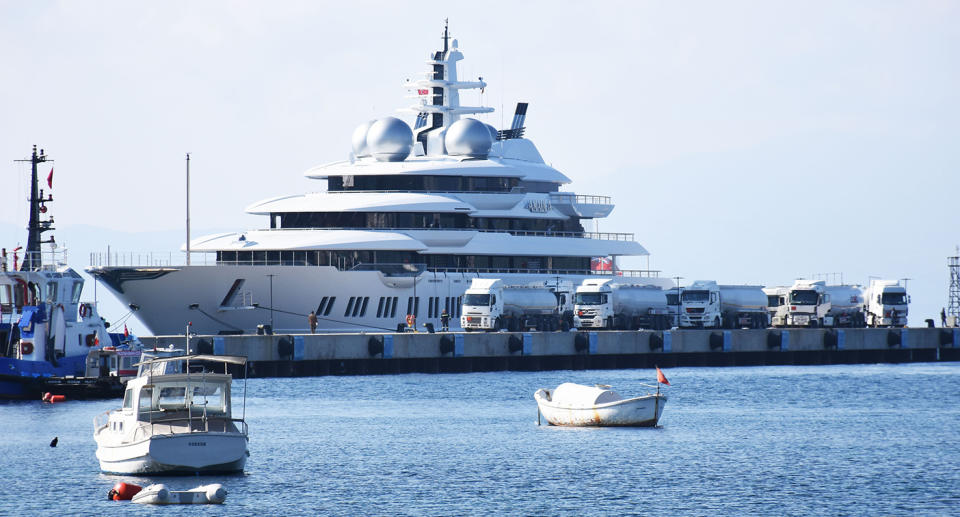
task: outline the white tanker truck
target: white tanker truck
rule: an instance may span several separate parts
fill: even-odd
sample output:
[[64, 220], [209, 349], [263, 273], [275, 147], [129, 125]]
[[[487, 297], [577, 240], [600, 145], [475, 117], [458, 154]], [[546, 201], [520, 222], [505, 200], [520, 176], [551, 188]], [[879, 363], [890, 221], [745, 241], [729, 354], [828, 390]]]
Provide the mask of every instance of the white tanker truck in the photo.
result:
[[824, 287], [830, 298], [831, 307], [827, 314], [833, 318], [833, 327], [850, 327], [861, 328], [866, 325], [863, 306], [864, 300], [862, 287], [857, 285], [834, 285]]
[[864, 301], [865, 323], [873, 327], [887, 326], [894, 327], [907, 327], [908, 306], [910, 299], [906, 292], [906, 288], [894, 280], [875, 280], [871, 281], [869, 286], [864, 292]]
[[768, 327], [767, 298], [761, 286], [718, 285], [715, 281], [696, 281], [681, 290], [680, 300], [681, 304], [679, 326], [683, 328], [764, 328]]
[[775, 287], [762, 289], [769, 297], [776, 296], [776, 306], [768, 305], [772, 316], [772, 325], [776, 327], [810, 327], [833, 326], [833, 319], [829, 314], [831, 306], [830, 296], [826, 291], [825, 281], [813, 281], [800, 279], [796, 281], [791, 287]]
[[468, 332], [475, 330], [496, 331], [503, 329], [517, 331], [531, 329], [545, 331], [569, 329], [572, 323], [573, 306], [572, 301], [573, 284], [569, 281], [542, 282], [529, 285], [505, 285], [501, 279], [474, 278], [462, 298], [461, 327]]
[[656, 286], [614, 283], [612, 279], [587, 279], [576, 290], [573, 323], [577, 329], [589, 328], [631, 330], [642, 328], [659, 329], [670, 329], [671, 319], [665, 291]]

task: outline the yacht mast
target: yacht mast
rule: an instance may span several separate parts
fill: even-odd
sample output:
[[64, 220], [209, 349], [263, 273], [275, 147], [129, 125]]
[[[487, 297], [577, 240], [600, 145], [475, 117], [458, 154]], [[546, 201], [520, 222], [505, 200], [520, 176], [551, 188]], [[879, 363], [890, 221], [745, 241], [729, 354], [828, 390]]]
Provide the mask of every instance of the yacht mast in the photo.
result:
[[[31, 158], [27, 160], [16, 160], [22, 162], [31, 161], [31, 174], [30, 213], [28, 228], [28, 238], [26, 251], [21, 270], [39, 270], [42, 264], [41, 255], [42, 233], [54, 229], [52, 225], [54, 221], [52, 217], [45, 221], [40, 219], [40, 214], [46, 212], [45, 203], [53, 200], [51, 194], [47, 199], [43, 199], [43, 191], [39, 188], [38, 171], [38, 164], [54, 160], [48, 160], [42, 148], [38, 154], [36, 145], [34, 145]], [[52, 236], [47, 243], [54, 243]]]

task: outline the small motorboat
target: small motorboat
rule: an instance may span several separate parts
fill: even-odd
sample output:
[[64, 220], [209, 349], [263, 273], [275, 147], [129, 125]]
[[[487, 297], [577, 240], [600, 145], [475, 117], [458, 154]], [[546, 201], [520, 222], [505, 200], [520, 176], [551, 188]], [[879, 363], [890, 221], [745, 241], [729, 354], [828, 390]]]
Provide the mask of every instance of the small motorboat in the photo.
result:
[[244, 416], [235, 419], [232, 411], [231, 390], [232, 377], [228, 371], [228, 365], [245, 365], [245, 357], [206, 355], [176, 355], [183, 352], [172, 350], [144, 351], [145, 360], [137, 364], [140, 368], [136, 377], [127, 382], [122, 408], [103, 413], [94, 419], [94, 438], [97, 444], [97, 454], [102, 472], [124, 474], [188, 474], [235, 473], [242, 472], [248, 455], [248, 431]]
[[132, 496], [131, 502], [141, 504], [157, 504], [161, 505], [176, 504], [221, 504], [225, 502], [227, 491], [220, 483], [202, 485], [192, 489], [183, 491], [176, 491], [168, 489], [164, 484], [153, 484], [145, 487]]
[[608, 386], [602, 385], [589, 386], [572, 383], [562, 383], [555, 389], [538, 389], [534, 394], [539, 412], [551, 426], [622, 426], [655, 427], [661, 415], [668, 397], [658, 392], [632, 398], [624, 398]]

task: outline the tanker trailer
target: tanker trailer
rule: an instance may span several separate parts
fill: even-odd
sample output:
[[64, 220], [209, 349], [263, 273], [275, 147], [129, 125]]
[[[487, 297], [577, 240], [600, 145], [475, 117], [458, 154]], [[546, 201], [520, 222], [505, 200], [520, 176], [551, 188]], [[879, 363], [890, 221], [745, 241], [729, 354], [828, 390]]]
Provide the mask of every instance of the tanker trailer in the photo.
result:
[[681, 298], [680, 326], [688, 328], [764, 328], [768, 326], [767, 296], [761, 286], [735, 285], [719, 285], [714, 281], [696, 281], [682, 290]]
[[612, 279], [587, 279], [576, 290], [574, 313], [574, 326], [579, 329], [588, 328], [630, 330], [643, 328], [656, 329], [666, 329], [670, 327], [670, 317], [665, 291], [656, 286], [614, 283]]
[[826, 292], [830, 297], [831, 307], [827, 314], [833, 318], [833, 327], [844, 327], [861, 328], [867, 326], [863, 308], [864, 301], [863, 288], [857, 285], [832, 285], [826, 287]]
[[471, 286], [465, 292], [462, 303], [461, 326], [468, 332], [475, 330], [497, 331], [503, 329], [517, 331], [529, 329], [548, 331], [562, 328], [562, 308], [559, 303], [557, 295], [553, 289], [539, 285], [507, 286], [499, 279], [486, 279], [478, 278], [472, 280]]

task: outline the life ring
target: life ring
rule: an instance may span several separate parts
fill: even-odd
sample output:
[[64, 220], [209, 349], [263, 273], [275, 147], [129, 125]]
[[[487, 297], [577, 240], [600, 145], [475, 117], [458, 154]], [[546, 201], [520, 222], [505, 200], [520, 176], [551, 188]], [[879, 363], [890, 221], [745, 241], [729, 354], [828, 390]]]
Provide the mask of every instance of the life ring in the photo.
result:
[[32, 354], [34, 350], [33, 344], [30, 342], [22, 342], [20, 345], [21, 355], [26, 356]]
[[91, 310], [90, 305], [86, 303], [82, 303], [84, 304], [81, 304], [79, 310], [79, 314], [81, 318], [85, 318], [90, 314]]
[[406, 323], [408, 327], [413, 327], [415, 324], [415, 316], [409, 313], [406, 317]]

